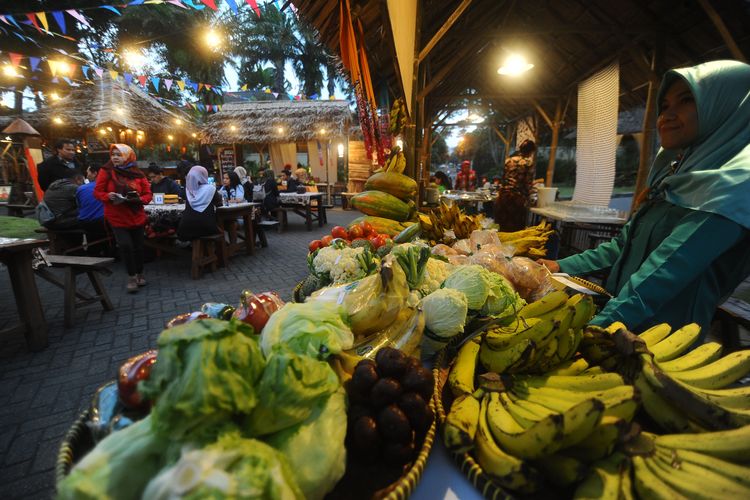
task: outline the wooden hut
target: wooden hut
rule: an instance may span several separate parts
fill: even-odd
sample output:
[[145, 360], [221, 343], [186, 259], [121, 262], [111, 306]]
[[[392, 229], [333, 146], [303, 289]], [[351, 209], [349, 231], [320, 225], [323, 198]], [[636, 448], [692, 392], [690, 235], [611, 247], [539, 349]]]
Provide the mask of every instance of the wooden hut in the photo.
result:
[[339, 100], [269, 100], [229, 102], [223, 105], [221, 111], [209, 116], [202, 128], [201, 142], [215, 145], [217, 156], [222, 167], [231, 167], [242, 164], [247, 159], [264, 161], [267, 152], [273, 169], [278, 174], [286, 163], [294, 167], [299, 163], [309, 166], [312, 176], [331, 184], [345, 181], [338, 177], [339, 145], [343, 146], [344, 157], [341, 161], [350, 168], [354, 165], [355, 171], [348, 170], [355, 180], [359, 179], [362, 164], [370, 161], [359, 157], [365, 153], [360, 141], [349, 141], [352, 116], [348, 101]]

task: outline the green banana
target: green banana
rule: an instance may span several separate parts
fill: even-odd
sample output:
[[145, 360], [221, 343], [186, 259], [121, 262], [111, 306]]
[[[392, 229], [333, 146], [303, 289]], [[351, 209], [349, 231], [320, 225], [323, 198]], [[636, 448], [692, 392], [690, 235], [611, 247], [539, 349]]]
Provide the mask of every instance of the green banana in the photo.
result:
[[538, 376], [515, 376], [513, 381], [517, 381], [527, 387], [533, 387], [540, 388], [544, 387], [565, 389], [569, 391], [590, 392], [600, 390], [605, 390], [624, 385], [625, 383], [621, 376], [616, 373], [605, 373], [596, 375], [582, 375], [572, 376], [560, 375]]
[[673, 332], [667, 337], [649, 348], [657, 362], [669, 361], [678, 357], [692, 346], [698, 338], [700, 334], [700, 326], [695, 323], [691, 323]]
[[736, 429], [721, 431], [692, 434], [671, 434], [654, 437], [655, 445], [678, 450], [689, 450], [707, 454], [725, 460], [735, 462], [748, 462], [748, 443], [750, 443], [750, 424]]
[[750, 373], [750, 349], [731, 353], [716, 361], [704, 366], [690, 370], [670, 373], [672, 377], [684, 383], [694, 387], [706, 389], [718, 389], [723, 388]]
[[632, 467], [631, 463], [627, 462], [623, 466], [621, 470], [621, 476], [620, 493], [619, 500], [634, 500], [634, 488], [632, 480]]
[[488, 331], [485, 335], [484, 339], [490, 349], [501, 351], [508, 349], [514, 345], [529, 339], [538, 345], [542, 345], [549, 337], [556, 325], [551, 319], [544, 320], [540, 320], [536, 318], [530, 318], [525, 321], [526, 327], [522, 329], [513, 331], [517, 327], [509, 328], [499, 328]]
[[616, 454], [606, 459], [598, 462], [592, 466], [592, 471], [584, 482], [579, 485], [574, 494], [574, 499], [591, 499], [618, 500], [621, 488], [621, 470], [625, 457], [620, 454]]
[[463, 394], [471, 394], [476, 390], [475, 381], [475, 374], [480, 346], [481, 345], [473, 340], [468, 341], [460, 348], [453, 366], [450, 371], [448, 378], [449, 386], [454, 396], [457, 397]]
[[480, 407], [480, 402], [470, 394], [466, 394], [456, 399], [451, 406], [450, 411], [447, 416], [443, 428], [443, 436], [446, 447], [449, 451], [456, 453], [463, 453], [469, 450], [473, 447], [479, 419]]
[[670, 325], [666, 323], [662, 323], [654, 326], [641, 333], [639, 336], [646, 344], [650, 348], [665, 338], [671, 333], [672, 329]]
[[657, 452], [652, 459], [655, 466], [652, 469], [658, 477], [673, 488], [689, 498], [750, 498], [750, 489], [720, 473], [714, 471], [702, 465], [697, 465], [688, 461], [683, 461], [675, 463], [663, 454]]
[[500, 392], [500, 400], [511, 415], [524, 429], [527, 429], [543, 418], [538, 418], [536, 414], [516, 404], [510, 397], [507, 391]]
[[501, 402], [498, 393], [491, 393], [487, 409], [487, 419], [489, 428], [493, 436], [502, 448], [513, 455], [525, 459], [532, 459], [541, 457], [554, 452], [555, 445], [562, 439], [564, 423], [562, 415], [551, 415], [535, 423], [527, 429], [523, 428], [512, 416]]
[[668, 372], [685, 371], [703, 366], [720, 358], [722, 350], [722, 345], [717, 342], [710, 342], [701, 345], [686, 354], [672, 360], [658, 363], [658, 366], [663, 370]]
[[539, 300], [528, 304], [521, 308], [518, 313], [517, 316], [521, 318], [529, 318], [538, 316], [556, 309], [566, 303], [569, 297], [565, 291], [557, 290], [548, 294]]

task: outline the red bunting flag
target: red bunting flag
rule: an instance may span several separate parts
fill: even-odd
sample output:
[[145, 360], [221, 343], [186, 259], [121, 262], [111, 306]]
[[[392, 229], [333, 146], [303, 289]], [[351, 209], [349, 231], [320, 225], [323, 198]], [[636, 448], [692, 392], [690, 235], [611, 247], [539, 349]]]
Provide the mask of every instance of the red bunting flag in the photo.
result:
[[256, 0], [246, 0], [247, 4], [248, 4], [252, 7], [256, 14], [260, 19], [261, 15], [261, 12]]
[[8, 53], [11, 63], [15, 69], [16, 68], [18, 67], [23, 56], [24, 55], [10, 52]]
[[26, 15], [27, 17], [32, 23], [37, 30], [41, 33], [43, 32], [38, 24], [36, 16], [34, 13], [27, 13]]
[[145, 75], [141, 75], [137, 77], [137, 78], [140, 84], [145, 87], [147, 79], [147, 76]]
[[201, 0], [202, 4], [203, 3], [210, 8], [215, 11], [217, 10], [217, 7], [215, 3], [215, 0]]

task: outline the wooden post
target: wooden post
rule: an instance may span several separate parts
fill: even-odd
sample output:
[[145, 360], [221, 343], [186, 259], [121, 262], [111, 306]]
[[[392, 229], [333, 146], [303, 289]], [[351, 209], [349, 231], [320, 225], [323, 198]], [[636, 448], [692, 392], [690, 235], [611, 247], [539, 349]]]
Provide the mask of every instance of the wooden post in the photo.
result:
[[556, 159], [556, 154], [559, 138], [559, 131], [562, 119], [562, 112], [561, 101], [557, 100], [554, 119], [552, 126], [552, 137], [549, 155], [549, 160], [545, 178], [545, 186], [550, 187], [552, 186]]
[[722, 38], [731, 52], [733, 58], [746, 63], [748, 62], [746, 58], [736, 43], [728, 29], [718, 13], [713, 7], [708, 0], [698, 0], [698, 2], [709, 17], [719, 32]]
[[420, 83], [419, 72], [420, 67], [418, 57], [420, 48], [421, 38], [422, 2], [417, 0], [415, 28], [415, 38], [413, 62], [412, 95], [404, 97], [411, 100], [411, 114], [410, 119], [404, 131], [404, 153], [406, 157], [407, 165], [406, 169], [404, 173], [408, 176], [418, 181], [417, 156], [417, 132], [416, 128], [419, 113], [418, 109], [419, 101], [417, 97]]
[[423, 61], [434, 47], [453, 25], [467, 8], [471, 4], [472, 0], [462, 0], [462, 2], [448, 18], [440, 29], [435, 34], [420, 52], [417, 56], [417, 63]]
[[646, 181], [653, 153], [656, 119], [656, 101], [659, 82], [656, 75], [661, 66], [663, 51], [663, 44], [659, 43], [652, 54], [651, 65], [654, 71], [649, 74], [648, 91], [642, 130], [643, 134], [643, 139], [640, 150], [639, 164], [633, 196], [633, 201], [631, 205], [631, 212], [636, 208], [635, 203], [646, 186]]

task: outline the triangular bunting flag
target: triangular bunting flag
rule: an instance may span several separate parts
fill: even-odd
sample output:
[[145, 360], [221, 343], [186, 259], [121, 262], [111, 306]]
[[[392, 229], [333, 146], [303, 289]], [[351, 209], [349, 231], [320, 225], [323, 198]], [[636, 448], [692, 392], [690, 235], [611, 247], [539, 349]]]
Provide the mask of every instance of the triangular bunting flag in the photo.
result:
[[[7, 15], [6, 17], [14, 26], [20, 30], [22, 29], [20, 25], [17, 22], [12, 15]], [[24, 38], [26, 38], [21, 35], [23, 40]]]
[[246, 91], [248, 87], [248, 84], [244, 84], [240, 89], [242, 91]]
[[272, 93], [271, 89], [269, 88], [267, 88], [263, 91], [268, 94]]
[[185, 82], [182, 80], [177, 80], [177, 82], [176, 82], [180, 91], [184, 91], [185, 86]]
[[57, 73], [58, 62], [53, 60], [47, 60], [47, 62], [50, 68], [50, 71], [53, 77], [55, 77]]
[[202, 83], [198, 83], [198, 88], [197, 92], [198, 92], [203, 89], [204, 84]]
[[124, 76], [125, 81], [128, 85], [132, 83], [133, 75], [129, 73], [125, 72], [123, 76]]
[[165, 79], [164, 82], [165, 86], [168, 92], [170, 90], [172, 85], [173, 81], [172, 79]]
[[194, 82], [190, 82], [192, 83], [190, 84], [195, 92], [197, 93], [199, 90], [199, 84]]
[[4, 15], [0, 15], [0, 21], [4, 22], [6, 24], [10, 25], [10, 24]]
[[208, 112], [211, 112], [213, 110], [213, 106], [209, 104], [210, 105], [206, 105], [206, 108]]
[[319, 98], [319, 96], [316, 92], [314, 95], [313, 93], [310, 97], [311, 100], [315, 100]]
[[212, 86], [208, 84], [204, 84], [205, 88], [208, 88], [206, 89], [211, 90]]
[[200, 4], [196, 4], [193, 0], [182, 0], [184, 4], [196, 10], [201, 10], [205, 9], [205, 6]]
[[234, 0], [226, 0], [226, 2], [229, 6], [233, 13], [236, 15], [238, 14], [238, 9], [236, 4]]
[[113, 70], [109, 70], [109, 73], [112, 80], [114, 81], [118, 79], [119, 74], [118, 72]]
[[46, 16], [45, 12], [36, 12], [35, 14], [41, 22], [45, 29], [45, 30], [49, 31], [49, 25]]
[[39, 65], [41, 61], [41, 58], [35, 57], [31, 57], [30, 55], [29, 59], [32, 72], [33, 71], [37, 71]]
[[151, 80], [153, 86], [156, 90], [158, 93], [160, 78], [158, 77], [152, 77]]
[[147, 76], [143, 75], [139, 75], [141, 76], [137, 76], [137, 78], [141, 86], [145, 87], [146, 85]]
[[261, 15], [261, 12], [256, 0], [246, 0], [247, 4], [248, 4], [252, 7], [256, 14], [260, 19]]
[[69, 86], [73, 86], [73, 84], [69, 77], [63, 77], [63, 79]]
[[90, 70], [89, 66], [82, 65], [81, 68], [83, 74], [86, 79], [90, 79], [89, 75], [88, 74], [89, 68]]
[[133, 0], [127, 4], [130, 6], [135, 5], [142, 5], [144, 2], [144, 0]]
[[198, 104], [198, 109], [201, 111], [205, 111], [205, 106], [202, 104]]
[[100, 6], [100, 8], [106, 9], [111, 11], [115, 13], [116, 15], [121, 16], [121, 12], [114, 7], [109, 5], [102, 5], [104, 6]]
[[52, 14], [54, 18], [59, 26], [63, 34], [66, 34], [66, 25], [64, 15], [65, 14], [61, 11], [53, 11]]
[[29, 20], [37, 30], [41, 33], [42, 32], [37, 22], [37, 19], [34, 13], [27, 13], [26, 15]]
[[81, 13], [76, 11], [77, 10], [69, 9], [66, 12], [80, 22], [85, 25], [91, 28], [91, 26], [88, 21]]
[[94, 71], [100, 79], [103, 75], [103, 71], [105, 71], [101, 68], [95, 68]]
[[272, 94], [274, 98], [274, 99], [278, 98], [279, 94], [280, 93], [272, 92]]
[[23, 56], [24, 55], [10, 52], [8, 53], [11, 63], [15, 69], [16, 68], [18, 67]]
[[215, 11], [217, 10], [217, 7], [215, 3], [215, 0], [201, 0], [202, 2], [203, 3], [210, 8]]
[[175, 5], [184, 9], [188, 9], [187, 8], [180, 0], [167, 0], [167, 4], [168, 3]]

